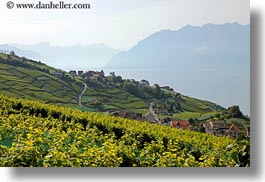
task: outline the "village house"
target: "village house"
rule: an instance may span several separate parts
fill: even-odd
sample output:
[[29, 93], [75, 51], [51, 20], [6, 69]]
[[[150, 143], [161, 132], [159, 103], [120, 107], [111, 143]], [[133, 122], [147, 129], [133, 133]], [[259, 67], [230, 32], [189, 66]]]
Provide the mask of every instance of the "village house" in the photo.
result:
[[81, 76], [84, 72], [85, 71], [78, 71], [78, 76]]
[[98, 104], [100, 102], [96, 99], [98, 98], [89, 98], [88, 101], [88, 103], [94, 106]]
[[171, 125], [174, 129], [175, 128], [187, 130], [189, 128], [189, 124], [187, 120], [178, 120], [173, 118], [171, 122], [170, 123], [170, 127]]
[[55, 71], [57, 72], [52, 73], [52, 75], [58, 77], [59, 78], [63, 78], [64, 76], [64, 72], [63, 72], [59, 70]]
[[84, 79], [89, 80], [97, 80], [98, 78], [102, 78], [102, 80], [104, 76], [104, 72], [89, 71], [88, 71], [84, 73], [83, 72], [82, 76]]
[[232, 137], [230, 138], [236, 139], [241, 133], [241, 132], [237, 125], [233, 124], [226, 132], [226, 135]]
[[231, 126], [227, 124], [224, 120], [220, 120], [216, 121], [211, 121], [203, 124], [203, 125], [205, 128], [205, 132], [209, 134], [211, 134], [217, 136], [230, 136], [232, 138], [236, 139], [241, 133], [240, 129], [239, 128], [236, 124], [232, 124]]
[[211, 121], [203, 124], [203, 125], [205, 128], [205, 132], [209, 134], [212, 134], [216, 136], [226, 136], [226, 131], [229, 129], [225, 121], [223, 120], [219, 120], [215, 121]]
[[160, 120], [153, 114], [149, 112], [148, 113], [144, 115], [145, 120], [150, 123], [160, 123]]
[[70, 74], [74, 76], [77, 76], [77, 72], [74, 70], [70, 70], [69, 73]]
[[220, 129], [224, 128], [225, 129], [227, 125], [225, 121], [223, 120], [218, 120], [216, 121], [211, 121], [210, 124], [211, 128], [216, 129]]
[[120, 111], [116, 113], [114, 113], [114, 116], [116, 116], [124, 118], [129, 118], [129, 115], [127, 111]]
[[147, 112], [144, 116], [145, 121], [149, 122], [150, 123], [154, 123], [161, 124], [161, 122], [156, 115], [154, 111], [151, 103], [150, 102], [149, 107], [148, 114]]
[[167, 118], [169, 117], [165, 118], [160, 118], [160, 120], [161, 124], [167, 126], [171, 126], [171, 118]]
[[136, 120], [141, 121], [143, 120], [142, 115], [137, 113], [126, 111], [120, 111], [116, 113], [114, 113], [114, 116], [118, 116], [119, 117], [132, 119]]

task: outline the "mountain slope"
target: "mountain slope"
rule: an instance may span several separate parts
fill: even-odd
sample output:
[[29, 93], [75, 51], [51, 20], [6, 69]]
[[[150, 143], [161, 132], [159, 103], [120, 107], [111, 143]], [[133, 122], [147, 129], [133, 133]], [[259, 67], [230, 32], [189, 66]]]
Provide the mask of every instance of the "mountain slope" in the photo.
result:
[[157, 69], [160, 65], [164, 68], [169, 68], [173, 66], [177, 69], [189, 69], [194, 66], [205, 67], [211, 67], [218, 66], [219, 69], [223, 67], [228, 68], [239, 63], [245, 67], [245, 64], [249, 64], [249, 43], [250, 39], [249, 35], [250, 27], [247, 25], [243, 26], [236, 23], [226, 24], [219, 25], [207, 24], [201, 27], [196, 27], [189, 25], [177, 31], [163, 30], [152, 35], [141, 41], [135, 46], [128, 51], [124, 52], [124, 51], [114, 56], [106, 66], [109, 68], [152, 68]]

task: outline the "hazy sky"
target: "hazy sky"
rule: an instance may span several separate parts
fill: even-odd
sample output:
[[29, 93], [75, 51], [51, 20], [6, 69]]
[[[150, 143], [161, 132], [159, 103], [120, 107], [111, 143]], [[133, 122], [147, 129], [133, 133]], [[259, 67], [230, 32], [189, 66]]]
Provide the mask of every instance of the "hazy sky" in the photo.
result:
[[[45, 41], [55, 45], [71, 45], [79, 43], [86, 45], [93, 43], [99, 43], [103, 42], [110, 47], [128, 49], [137, 43], [137, 42], [153, 33], [163, 29], [169, 29], [176, 30], [188, 24], [195, 25], [202, 25], [206, 23], [215, 23], [217, 24], [237, 21], [241, 24], [249, 24], [250, 20], [249, 13], [249, 0], [81, 0], [63, 0], [69, 3], [76, 3], [78, 2], [91, 4], [91, 9], [87, 10], [46, 10], [10, 9], [6, 8], [6, 2], [10, 0], [0, 0], [0, 44], [9, 43], [32, 44]], [[15, 3], [31, 3], [38, 2], [37, 0], [14, 0]], [[42, 0], [43, 4], [52, 0]], [[61, 0], [53, 0], [54, 4]]]

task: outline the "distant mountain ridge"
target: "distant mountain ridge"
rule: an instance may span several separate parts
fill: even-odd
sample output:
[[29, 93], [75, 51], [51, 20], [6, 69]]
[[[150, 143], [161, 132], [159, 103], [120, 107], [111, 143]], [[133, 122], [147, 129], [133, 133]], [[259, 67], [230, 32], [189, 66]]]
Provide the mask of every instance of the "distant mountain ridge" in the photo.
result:
[[112, 57], [112, 58], [106, 66], [108, 68], [156, 68], [162, 66], [168, 68], [172, 68], [172, 66], [177, 66], [182, 69], [189, 69], [193, 66], [201, 67], [204, 66], [209, 67], [210, 63], [214, 68], [217, 63], [220, 66], [227, 66], [229, 67], [234, 64], [238, 64], [239, 59], [241, 64], [247, 64], [249, 61], [249, 57], [250, 25], [241, 25], [237, 23], [228, 23], [226, 24], [217, 25], [211, 24], [206, 24], [201, 27], [188, 25], [176, 31], [168, 30], [164, 30], [157, 32], [143, 40], [129, 50], [119, 53]]
[[84, 45], [78, 44], [70, 46], [54, 46], [45, 42], [32, 45], [14, 44], [9, 45], [7, 44], [0, 45], [0, 50], [11, 50], [15, 51], [17, 55], [26, 57], [31, 59], [43, 61], [47, 64], [60, 68], [65, 69], [74, 69], [83, 68], [83, 67], [87, 68], [91, 67], [92, 68], [101, 67], [105, 65], [109, 60], [112, 56], [121, 51], [120, 49], [113, 49], [102, 43], [98, 44]]
[[45, 58], [40, 54], [31, 50], [23, 50], [14, 46], [7, 44], [3, 44], [1, 45], [0, 46], [0, 50], [3, 51], [8, 51], [6, 52], [14, 51], [17, 55], [27, 57], [31, 59], [39, 60], [43, 60]]
[[112, 57], [105, 67], [120, 74], [128, 75], [128, 77], [138, 79], [145, 78], [154, 83], [158, 83], [164, 85], [171, 85], [177, 91], [208, 100], [212, 100], [224, 106], [228, 106], [235, 103], [241, 106], [245, 113], [250, 113], [250, 101], [249, 97], [250, 93], [250, 25], [241, 25], [237, 23], [226, 23], [217, 25], [213, 24], [206, 24], [202, 26], [193, 26], [189, 25], [177, 30], [164, 30], [157, 32], [142, 40], [136, 45], [127, 51], [121, 52]]

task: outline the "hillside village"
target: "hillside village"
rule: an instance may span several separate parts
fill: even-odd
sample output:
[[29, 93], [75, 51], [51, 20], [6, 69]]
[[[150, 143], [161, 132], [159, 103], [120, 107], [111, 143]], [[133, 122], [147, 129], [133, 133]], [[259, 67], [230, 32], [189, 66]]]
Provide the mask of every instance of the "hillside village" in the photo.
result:
[[148, 122], [154, 124], [160, 124], [165, 126], [169, 126], [177, 129], [190, 130], [206, 133], [217, 136], [228, 136], [234, 139], [236, 139], [240, 136], [242, 135], [249, 138], [250, 134], [249, 127], [247, 128], [239, 128], [240, 124], [230, 124], [225, 122], [227, 121], [223, 120], [214, 120], [203, 122], [203, 124], [192, 124], [187, 120], [182, 120], [174, 118], [162, 118], [158, 119], [154, 112], [150, 112], [150, 111], [143, 116], [140, 116], [136, 114], [127, 112], [126, 111], [122, 111], [115, 115], [116, 116], [126, 118], [128, 118], [138, 120], [144, 122]]
[[[162, 106], [154, 109], [153, 107], [153, 103], [150, 103], [148, 107], [148, 112], [142, 115], [142, 114], [132, 112], [128, 111], [121, 111], [115, 112], [111, 115], [119, 117], [132, 119], [144, 122], [148, 122], [154, 124], [158, 124], [172, 127], [177, 129], [190, 130], [207, 133], [212, 135], [219, 136], [228, 136], [235, 139], [242, 135], [248, 137], [250, 135], [249, 131], [249, 127], [245, 128], [240, 124], [234, 123], [231, 124], [226, 122], [225, 120], [213, 120], [196, 123], [191, 123], [187, 120], [182, 120], [171, 117], [158, 117], [157, 114], [161, 115], [168, 115], [169, 113], [168, 109], [167, 109]], [[80, 77], [85, 80], [89, 82], [97, 81], [101, 81], [106, 84], [112, 84], [106, 76], [105, 76], [103, 71], [78, 71], [72, 70], [68, 72], [70, 75]], [[139, 84], [144, 87], [150, 86], [149, 82], [145, 80], [140, 80]], [[168, 86], [160, 87], [169, 91], [175, 91]], [[90, 103], [100, 102], [95, 98], [90, 98]], [[113, 71], [110, 76], [115, 78], [116, 76]], [[203, 119], [208, 119], [207, 117]]]

